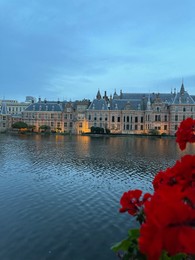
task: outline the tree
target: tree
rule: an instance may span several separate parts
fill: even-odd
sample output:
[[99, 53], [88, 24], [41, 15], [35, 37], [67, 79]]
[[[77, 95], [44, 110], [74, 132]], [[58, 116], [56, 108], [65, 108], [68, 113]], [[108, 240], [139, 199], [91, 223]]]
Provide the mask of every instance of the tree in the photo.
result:
[[23, 129], [27, 129], [28, 127], [28, 125], [24, 122], [21, 121], [17, 122], [13, 124], [12, 123], [12, 128], [21, 129], [19, 130]]
[[51, 128], [50, 126], [46, 125], [41, 125], [39, 128], [40, 130], [44, 132], [48, 132]]
[[160, 132], [156, 129], [150, 129], [148, 133], [150, 135], [160, 135]]
[[96, 134], [104, 134], [104, 128], [92, 126], [91, 129], [91, 133]]
[[34, 132], [34, 131], [36, 127], [35, 125], [28, 125], [28, 131]]

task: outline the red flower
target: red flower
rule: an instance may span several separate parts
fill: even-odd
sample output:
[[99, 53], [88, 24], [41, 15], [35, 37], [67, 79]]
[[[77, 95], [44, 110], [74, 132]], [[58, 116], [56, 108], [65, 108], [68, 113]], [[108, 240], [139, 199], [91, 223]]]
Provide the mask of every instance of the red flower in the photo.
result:
[[168, 254], [172, 256], [178, 253], [195, 254], [195, 246], [194, 248], [195, 240], [195, 202], [194, 189], [190, 188], [181, 193], [180, 186], [176, 186], [170, 187], [165, 185], [164, 188], [159, 190], [155, 192], [151, 200], [145, 203], [145, 210], [146, 220], [144, 224], [142, 224], [140, 231], [139, 246], [142, 253], [146, 254], [149, 260], [158, 260], [163, 250], [169, 253]]
[[176, 133], [176, 141], [179, 145], [180, 149], [183, 150], [186, 148], [186, 143], [188, 142], [192, 143], [195, 142], [195, 120], [194, 120], [191, 118], [187, 118], [186, 120], [182, 121]]
[[179, 185], [182, 191], [189, 187], [195, 187], [195, 156], [193, 155], [186, 155], [181, 158], [181, 160], [176, 162], [176, 163], [172, 168], [168, 168], [164, 171], [160, 171], [155, 177], [153, 181], [153, 186], [156, 191], [160, 188], [162, 188], [166, 185], [170, 186]]
[[121, 213], [128, 212], [129, 214], [134, 216], [135, 215], [139, 212], [140, 207], [148, 200], [150, 199], [151, 195], [148, 193], [145, 194], [143, 198], [143, 200], [140, 200], [142, 193], [142, 191], [137, 189], [138, 190], [131, 190], [127, 192], [125, 192], [121, 198], [120, 203], [122, 207], [119, 210]]

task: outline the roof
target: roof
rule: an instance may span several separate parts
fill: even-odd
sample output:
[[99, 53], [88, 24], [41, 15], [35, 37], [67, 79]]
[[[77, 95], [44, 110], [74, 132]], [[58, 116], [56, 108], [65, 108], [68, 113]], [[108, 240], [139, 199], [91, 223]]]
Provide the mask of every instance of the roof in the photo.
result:
[[38, 111], [36, 112], [43, 111], [48, 111], [52, 112], [50, 111], [60, 112], [62, 111], [62, 107], [60, 103], [58, 102], [52, 102], [46, 101], [48, 102], [39, 102], [30, 104], [25, 110], [26, 111]]
[[88, 109], [89, 110], [108, 110], [108, 105], [105, 99], [94, 99], [90, 105]]

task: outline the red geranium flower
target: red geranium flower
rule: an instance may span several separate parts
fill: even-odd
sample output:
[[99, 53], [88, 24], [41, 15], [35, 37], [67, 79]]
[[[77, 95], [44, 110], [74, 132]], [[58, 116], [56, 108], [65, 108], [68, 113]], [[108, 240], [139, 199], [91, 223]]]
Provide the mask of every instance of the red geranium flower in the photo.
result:
[[176, 141], [179, 145], [180, 149], [183, 150], [186, 148], [186, 143], [188, 142], [192, 143], [195, 142], [195, 120], [194, 120], [191, 118], [187, 118], [186, 120], [182, 121], [176, 133]]
[[195, 203], [194, 189], [191, 188], [187, 189], [182, 193], [179, 186], [168, 187], [170, 186], [164, 186], [164, 188], [156, 191], [151, 199], [152, 200], [145, 203], [145, 223], [141, 227], [140, 231], [139, 246], [141, 252], [147, 255], [149, 260], [158, 260], [163, 250], [164, 250], [171, 256], [178, 254], [178, 253], [195, 254]]
[[172, 168], [168, 168], [164, 171], [160, 171], [155, 177], [153, 181], [153, 184], [154, 190], [159, 190], [157, 189], [161, 188], [166, 185], [170, 186], [179, 185], [182, 191], [189, 187], [195, 187], [195, 155], [186, 155], [181, 158], [181, 160], [176, 162], [176, 163]]
[[143, 200], [141, 200], [142, 191], [137, 189], [138, 190], [131, 190], [127, 192], [125, 192], [121, 198], [120, 203], [122, 207], [118, 210], [122, 213], [127, 212], [131, 215], [135, 216], [139, 211], [140, 207], [152, 196], [148, 193], [146, 193], [143, 198]]

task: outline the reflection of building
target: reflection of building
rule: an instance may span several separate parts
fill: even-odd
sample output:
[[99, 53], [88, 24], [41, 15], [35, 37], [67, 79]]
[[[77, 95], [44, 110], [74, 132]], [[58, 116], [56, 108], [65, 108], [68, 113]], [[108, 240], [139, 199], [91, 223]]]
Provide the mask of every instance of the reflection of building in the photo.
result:
[[118, 96], [116, 92], [109, 99], [105, 94], [102, 98], [99, 90], [96, 97], [90, 105], [87, 111], [87, 117], [89, 130], [91, 126], [109, 128], [112, 133], [133, 134], [148, 133], [153, 130], [162, 133], [174, 135], [181, 121], [186, 118], [189, 117], [195, 118], [195, 99], [186, 92], [183, 83], [182, 84], [180, 92], [155, 94], [155, 93], [150, 94], [136, 93], [124, 93], [120, 92]]

